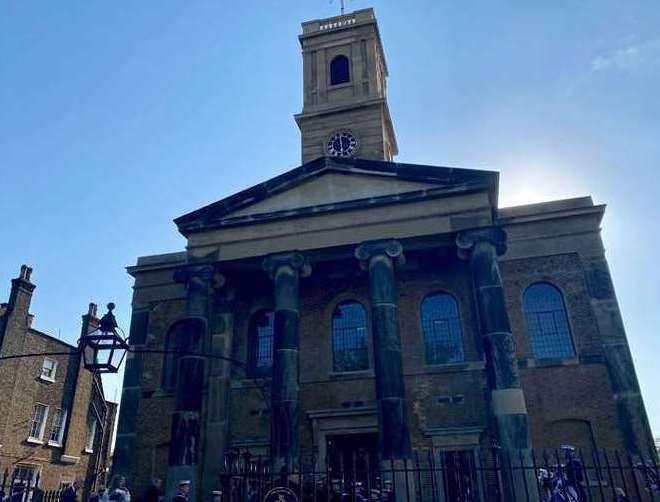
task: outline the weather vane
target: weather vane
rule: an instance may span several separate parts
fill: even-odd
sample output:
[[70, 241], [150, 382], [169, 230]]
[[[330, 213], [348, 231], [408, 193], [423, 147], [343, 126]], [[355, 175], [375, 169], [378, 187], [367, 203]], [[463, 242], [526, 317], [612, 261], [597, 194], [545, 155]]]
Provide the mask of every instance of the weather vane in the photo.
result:
[[[340, 0], [340, 5], [341, 15], [344, 15], [345, 11], [345, 0]], [[331, 3], [335, 0], [330, 0], [330, 4]]]

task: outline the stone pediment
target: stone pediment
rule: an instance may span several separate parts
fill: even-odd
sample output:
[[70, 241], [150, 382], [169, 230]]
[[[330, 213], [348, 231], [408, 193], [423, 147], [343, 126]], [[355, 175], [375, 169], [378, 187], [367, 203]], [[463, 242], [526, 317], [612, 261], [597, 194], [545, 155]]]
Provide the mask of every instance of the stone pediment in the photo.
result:
[[467, 190], [489, 191], [496, 206], [498, 176], [497, 172], [386, 162], [361, 159], [341, 159], [322, 157], [269, 180], [176, 219], [180, 232], [185, 235], [207, 229], [258, 223], [283, 218], [289, 218], [378, 205], [398, 203], [441, 196], [443, 192], [453, 192]]
[[371, 198], [417, 191], [437, 187], [431, 183], [401, 180], [395, 177], [378, 175], [350, 174], [327, 172], [321, 175], [262, 201], [232, 213], [232, 217], [251, 215], [306, 208], [311, 208], [325, 205]]

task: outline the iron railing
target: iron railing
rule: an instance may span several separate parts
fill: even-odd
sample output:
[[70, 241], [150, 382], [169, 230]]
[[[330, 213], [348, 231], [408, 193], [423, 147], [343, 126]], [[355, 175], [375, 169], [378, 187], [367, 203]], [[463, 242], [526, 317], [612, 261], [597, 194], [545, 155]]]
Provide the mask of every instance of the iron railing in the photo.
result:
[[14, 469], [11, 475], [6, 468], [1, 478], [0, 491], [0, 502], [59, 502], [62, 494], [62, 490], [52, 490], [46, 491], [40, 488], [40, 472], [34, 473], [34, 471], [28, 471], [21, 476], [19, 469]]
[[418, 451], [405, 461], [379, 461], [371, 454], [359, 451], [324, 459], [303, 456], [287, 467], [274, 472], [270, 459], [253, 455], [248, 452], [235, 452], [227, 456], [220, 476], [224, 502], [261, 502], [268, 491], [277, 486], [289, 487], [301, 502], [387, 502], [391, 501], [422, 502], [515, 502], [519, 501], [562, 502], [595, 502], [660, 501], [660, 471], [656, 451], [644, 457], [603, 450], [590, 451], [571, 449], [518, 452], [506, 454], [497, 449], [471, 449], [456, 451]]

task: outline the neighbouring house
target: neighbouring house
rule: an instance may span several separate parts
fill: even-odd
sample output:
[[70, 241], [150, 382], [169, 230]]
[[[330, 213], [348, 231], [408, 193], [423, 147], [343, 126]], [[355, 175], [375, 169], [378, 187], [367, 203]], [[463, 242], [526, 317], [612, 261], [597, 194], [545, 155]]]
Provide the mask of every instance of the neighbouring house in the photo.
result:
[[[95, 485], [106, 482], [117, 404], [106, 400], [100, 376], [85, 370], [77, 347], [32, 327], [33, 316], [30, 312], [30, 305], [35, 286], [31, 279], [32, 269], [23, 265], [19, 277], [12, 280], [9, 301], [0, 305], [0, 357], [25, 354], [38, 354], [34, 356], [0, 360], [0, 480], [4, 472], [16, 484], [34, 483], [39, 477], [39, 488], [46, 490], [57, 490], [69, 485], [76, 478], [84, 479], [84, 493], [88, 493]], [[82, 333], [90, 331], [97, 327], [96, 305], [90, 304], [88, 312], [82, 317]]]

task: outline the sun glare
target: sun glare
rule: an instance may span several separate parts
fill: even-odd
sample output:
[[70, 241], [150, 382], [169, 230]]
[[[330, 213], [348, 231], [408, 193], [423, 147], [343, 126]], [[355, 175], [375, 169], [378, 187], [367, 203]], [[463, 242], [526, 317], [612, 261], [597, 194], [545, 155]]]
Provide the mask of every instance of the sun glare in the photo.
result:
[[502, 163], [500, 186], [500, 207], [506, 207], [529, 204], [589, 195], [589, 192], [582, 188], [583, 184], [574, 174], [570, 172], [567, 166], [557, 162], [535, 161]]

